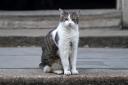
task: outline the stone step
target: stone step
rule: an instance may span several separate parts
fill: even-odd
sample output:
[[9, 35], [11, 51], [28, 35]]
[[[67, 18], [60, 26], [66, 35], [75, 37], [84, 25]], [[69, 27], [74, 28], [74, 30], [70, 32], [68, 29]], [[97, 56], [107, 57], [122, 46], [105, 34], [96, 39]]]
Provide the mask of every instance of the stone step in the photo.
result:
[[[80, 33], [80, 37], [110, 37], [114, 36], [112, 37], [116, 36], [114, 37], [118, 36], [123, 37], [128, 36], [128, 30], [120, 30], [110, 29], [112, 30], [108, 29], [81, 29], [80, 27], [79, 31]], [[27, 36], [28, 37], [41, 37], [42, 35], [42, 37], [46, 35], [50, 30], [53, 30], [51, 29], [0, 29], [0, 36], [3, 37], [5, 36], [6, 37], [12, 36], [17, 37], [23, 36], [23, 37]]]
[[70, 84], [75, 85], [127, 85], [128, 83], [128, 70], [120, 70], [104, 69], [81, 69], [79, 75], [72, 75], [68, 76], [62, 75], [58, 75], [50, 73], [44, 74], [41, 69], [0, 69], [0, 84], [3, 85], [72, 85]]
[[[1, 12], [0, 15], [0, 29], [13, 29], [30, 28], [36, 29], [51, 28], [55, 28], [58, 24], [59, 20], [59, 16], [57, 15], [59, 15], [58, 11], [27, 11], [29, 12], [25, 11], [19, 12], [13, 11], [15, 12]], [[83, 10], [85, 11], [81, 11], [80, 20], [80, 28], [90, 28], [88, 29], [93, 28], [114, 28], [119, 29], [121, 26], [121, 12], [116, 10]]]
[[[79, 42], [80, 47], [121, 47], [125, 48], [128, 47], [128, 30], [111, 30], [105, 29], [107, 30], [103, 29], [105, 30], [97, 29], [98, 30], [92, 29], [93, 30], [87, 29], [80, 29], [80, 44]], [[49, 30], [52, 30], [50, 29], [0, 29], [0, 46], [2, 47], [6, 46], [4, 47], [13, 46], [11, 47], [20, 46], [41, 46], [42, 44], [42, 37], [43, 37], [47, 34]]]
[[[57, 21], [59, 20], [51, 20], [35, 21], [27, 20], [23, 21], [19, 20], [4, 20], [0, 19], [0, 29], [23, 29], [30, 28], [37, 29], [56, 28], [59, 22]], [[103, 28], [101, 29], [108, 28], [113, 28], [120, 29], [121, 20], [119, 19], [112, 18], [110, 19], [101, 19], [85, 20], [81, 20], [79, 24], [80, 28], [88, 29], [92, 28], [94, 29]]]
[[82, 69], [82, 70], [79, 75], [72, 75], [68, 76], [62, 75], [57, 75], [49, 73], [46, 74], [41, 71], [43, 70], [37, 69], [0, 69], [0, 84], [3, 85], [72, 85], [70, 84], [75, 85], [126, 85], [128, 84], [127, 80], [128, 82], [128, 70], [115, 70], [99, 69]]

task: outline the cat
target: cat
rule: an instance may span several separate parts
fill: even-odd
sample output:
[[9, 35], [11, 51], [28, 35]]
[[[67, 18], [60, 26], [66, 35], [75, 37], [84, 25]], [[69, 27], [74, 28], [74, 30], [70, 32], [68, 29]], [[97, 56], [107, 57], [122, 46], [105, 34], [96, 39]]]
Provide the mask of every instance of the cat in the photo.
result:
[[40, 68], [42, 68], [44, 73], [52, 72], [58, 74], [70, 75], [71, 74], [77, 74], [79, 73], [76, 68], [77, 51], [78, 47], [79, 39], [79, 24], [78, 26], [79, 20], [79, 13], [75, 12], [71, 12], [60, 9], [59, 10], [60, 14], [60, 18], [58, 26], [54, 29], [49, 32], [43, 39], [42, 52], [43, 50], [41, 58], [41, 63], [39, 64]]

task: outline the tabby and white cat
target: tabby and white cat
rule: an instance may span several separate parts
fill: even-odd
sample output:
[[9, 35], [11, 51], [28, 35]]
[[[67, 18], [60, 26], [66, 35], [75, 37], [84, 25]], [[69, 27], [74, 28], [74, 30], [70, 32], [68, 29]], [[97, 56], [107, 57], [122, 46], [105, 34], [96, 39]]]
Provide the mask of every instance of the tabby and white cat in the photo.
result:
[[63, 74], [62, 73], [66, 75], [74, 74], [78, 74], [78, 72], [76, 68], [77, 51], [78, 47], [79, 39], [79, 28], [78, 23], [79, 17], [77, 12], [71, 12], [65, 11], [61, 9], [59, 9], [60, 15], [60, 21], [58, 27], [49, 32], [43, 39], [42, 52], [43, 50], [42, 54], [40, 66], [43, 70], [45, 72], [51, 72], [59, 74]]

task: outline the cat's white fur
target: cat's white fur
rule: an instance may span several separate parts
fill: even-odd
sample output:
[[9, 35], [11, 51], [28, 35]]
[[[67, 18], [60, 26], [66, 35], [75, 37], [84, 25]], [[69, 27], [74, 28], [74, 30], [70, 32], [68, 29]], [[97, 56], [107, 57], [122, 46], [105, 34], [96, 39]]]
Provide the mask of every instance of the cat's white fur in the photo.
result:
[[[78, 74], [78, 70], [77, 72], [76, 67], [77, 51], [78, 47], [79, 35], [79, 29], [78, 24], [75, 24], [71, 19], [69, 14], [68, 19], [68, 20], [64, 22], [60, 22], [57, 28], [57, 29], [52, 32], [53, 40], [55, 40], [55, 36], [57, 32], [58, 33], [59, 39], [58, 44], [55, 44], [58, 46], [59, 50], [59, 52], [58, 52], [60, 57], [64, 72], [64, 74], [68, 75], [73, 74]], [[70, 46], [70, 42], [72, 42], [72, 47]], [[71, 68], [70, 66], [71, 64]]]

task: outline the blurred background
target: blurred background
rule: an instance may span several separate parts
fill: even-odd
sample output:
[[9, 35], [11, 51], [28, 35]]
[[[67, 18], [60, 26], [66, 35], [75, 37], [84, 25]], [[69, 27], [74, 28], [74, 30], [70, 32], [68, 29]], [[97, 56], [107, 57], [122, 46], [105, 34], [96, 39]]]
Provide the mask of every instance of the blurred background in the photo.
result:
[[14, 10], [54, 10], [59, 8], [68, 9], [109, 9], [116, 8], [116, 2], [118, 1], [114, 0], [1, 0], [0, 3], [0, 10], [11, 10], [9, 11]]
[[58, 9], [61, 8], [65, 10], [73, 10], [77, 12], [80, 10], [79, 24], [80, 28], [80, 42], [79, 46], [82, 47], [123, 47], [127, 48], [128, 46], [128, 35], [127, 31], [128, 23], [128, 0], [1, 0], [0, 3], [0, 46], [5, 47], [12, 46], [10, 47], [25, 46], [41, 46], [42, 42], [42, 37], [43, 37], [47, 34], [50, 29], [56, 28], [59, 22], [59, 13]]

